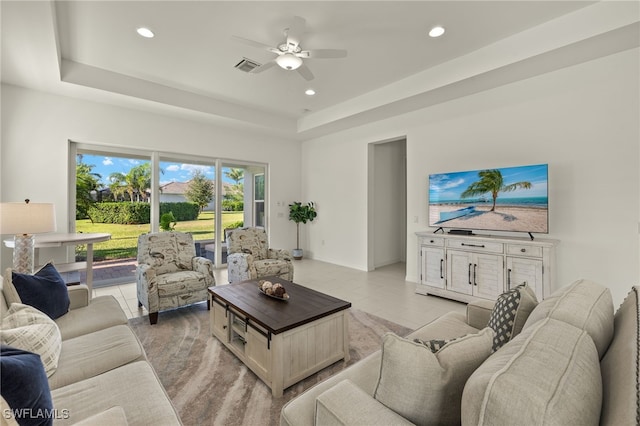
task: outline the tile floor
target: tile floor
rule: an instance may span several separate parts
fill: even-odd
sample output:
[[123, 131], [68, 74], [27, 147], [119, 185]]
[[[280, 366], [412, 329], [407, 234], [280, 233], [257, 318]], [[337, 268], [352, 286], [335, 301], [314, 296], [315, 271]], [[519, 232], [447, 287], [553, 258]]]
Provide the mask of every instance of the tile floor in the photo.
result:
[[[309, 259], [295, 261], [295, 282], [308, 287], [351, 302], [353, 307], [413, 329], [425, 324], [447, 312], [452, 311], [464, 312], [466, 304], [432, 296], [419, 295], [414, 292], [415, 284], [405, 281], [405, 263], [399, 263], [383, 267], [371, 272], [366, 272]], [[129, 318], [147, 315], [146, 309], [138, 307], [136, 295], [136, 284], [134, 282], [93, 289], [94, 296], [113, 295], [119, 301]], [[220, 286], [227, 283], [227, 269], [215, 270], [216, 281]]]

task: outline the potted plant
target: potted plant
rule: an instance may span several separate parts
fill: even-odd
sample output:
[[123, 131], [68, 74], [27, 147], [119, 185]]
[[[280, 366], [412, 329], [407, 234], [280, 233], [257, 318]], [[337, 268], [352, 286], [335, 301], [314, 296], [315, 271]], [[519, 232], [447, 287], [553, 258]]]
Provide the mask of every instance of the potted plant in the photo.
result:
[[299, 224], [301, 223], [305, 224], [312, 221], [316, 218], [317, 214], [314, 203], [310, 202], [303, 204], [300, 202], [294, 202], [289, 205], [289, 220], [296, 222], [297, 232], [296, 248], [293, 251], [293, 258], [297, 260], [302, 259], [303, 251], [300, 247], [299, 240]]
[[173, 213], [172, 212], [168, 212], [161, 215], [160, 222], [160, 227], [162, 231], [172, 231], [174, 230], [177, 223], [176, 219]]

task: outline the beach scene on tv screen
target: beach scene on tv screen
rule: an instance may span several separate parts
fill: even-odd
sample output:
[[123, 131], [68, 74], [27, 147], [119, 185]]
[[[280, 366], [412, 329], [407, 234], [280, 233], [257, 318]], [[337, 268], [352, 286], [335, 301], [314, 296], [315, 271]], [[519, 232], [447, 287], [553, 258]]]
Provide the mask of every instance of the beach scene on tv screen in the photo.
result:
[[546, 164], [434, 174], [429, 176], [429, 226], [477, 230], [489, 230], [548, 233], [548, 168]]

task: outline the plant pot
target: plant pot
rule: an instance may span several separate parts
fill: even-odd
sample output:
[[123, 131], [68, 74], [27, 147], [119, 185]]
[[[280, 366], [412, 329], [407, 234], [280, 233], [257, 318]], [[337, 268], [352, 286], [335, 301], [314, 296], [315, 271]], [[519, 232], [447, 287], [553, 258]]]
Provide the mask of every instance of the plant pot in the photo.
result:
[[303, 256], [303, 250], [301, 249], [294, 249], [292, 250], [293, 258], [296, 260], [301, 260]]

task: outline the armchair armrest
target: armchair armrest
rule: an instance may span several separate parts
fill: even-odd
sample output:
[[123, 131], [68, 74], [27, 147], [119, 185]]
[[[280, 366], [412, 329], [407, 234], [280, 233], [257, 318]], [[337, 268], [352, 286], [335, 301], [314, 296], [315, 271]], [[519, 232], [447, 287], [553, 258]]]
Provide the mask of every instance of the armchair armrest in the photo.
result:
[[267, 258], [270, 259], [275, 259], [279, 260], [292, 261], [292, 257], [290, 252], [288, 250], [280, 249], [270, 249], [272, 248], [268, 249]]
[[158, 312], [159, 308], [159, 300], [156, 271], [151, 265], [142, 263], [136, 267], [137, 297], [139, 302], [145, 306], [149, 312]]
[[213, 264], [211, 260], [203, 257], [194, 257], [192, 260], [192, 268], [194, 272], [200, 273], [204, 275], [207, 287], [215, 285], [215, 278], [213, 272]]
[[482, 329], [486, 327], [489, 321], [492, 310], [495, 304], [495, 301], [479, 299], [471, 302], [467, 305], [467, 323], [468, 325], [478, 329]]
[[255, 268], [253, 255], [245, 253], [234, 253], [228, 255], [227, 259], [228, 271], [228, 277], [229, 283], [239, 282], [251, 279], [257, 276], [256, 268]]
[[368, 425], [412, 425], [412, 423], [388, 408], [348, 380], [344, 380], [321, 394], [316, 399], [316, 412], [315, 425], [353, 425], [357, 424]]
[[67, 289], [69, 295], [70, 301], [70, 310], [88, 306], [92, 295], [89, 294], [88, 286], [84, 284], [68, 286]]

